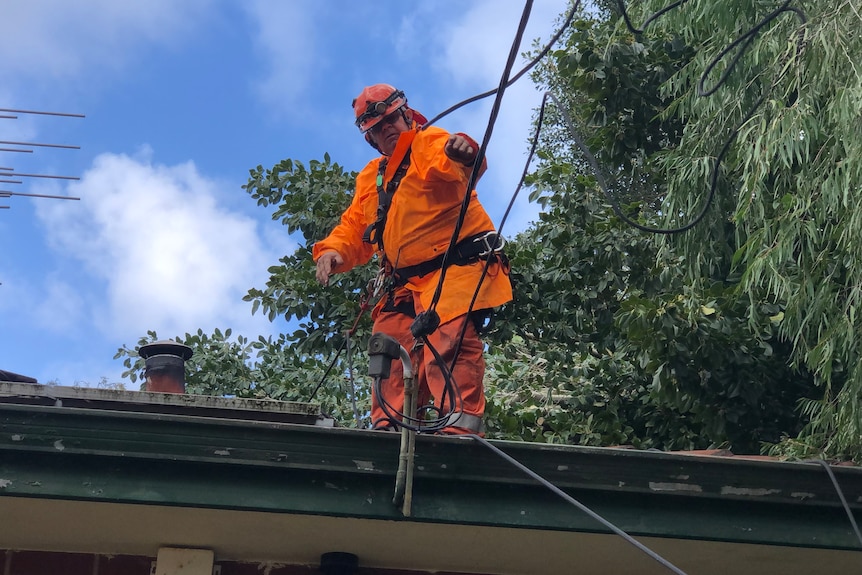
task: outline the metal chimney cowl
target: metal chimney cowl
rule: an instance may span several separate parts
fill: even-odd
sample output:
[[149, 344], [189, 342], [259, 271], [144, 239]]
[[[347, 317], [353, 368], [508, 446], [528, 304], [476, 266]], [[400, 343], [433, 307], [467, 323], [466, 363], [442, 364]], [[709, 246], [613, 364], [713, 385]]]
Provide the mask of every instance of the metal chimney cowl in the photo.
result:
[[185, 393], [185, 361], [192, 357], [193, 351], [190, 347], [171, 340], [162, 340], [141, 346], [138, 351], [139, 356], [145, 360], [145, 381], [144, 391], [181, 394]]

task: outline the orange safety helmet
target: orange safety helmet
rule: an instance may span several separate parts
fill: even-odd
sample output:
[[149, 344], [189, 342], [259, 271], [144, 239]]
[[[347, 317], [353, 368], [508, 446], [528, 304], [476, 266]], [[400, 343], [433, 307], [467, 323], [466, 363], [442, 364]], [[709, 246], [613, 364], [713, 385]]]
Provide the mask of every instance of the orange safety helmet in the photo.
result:
[[380, 122], [383, 117], [407, 105], [407, 100], [403, 91], [399, 90], [388, 84], [376, 84], [364, 88], [360, 94], [352, 102], [355, 115], [355, 123], [362, 133], [366, 134], [371, 128]]

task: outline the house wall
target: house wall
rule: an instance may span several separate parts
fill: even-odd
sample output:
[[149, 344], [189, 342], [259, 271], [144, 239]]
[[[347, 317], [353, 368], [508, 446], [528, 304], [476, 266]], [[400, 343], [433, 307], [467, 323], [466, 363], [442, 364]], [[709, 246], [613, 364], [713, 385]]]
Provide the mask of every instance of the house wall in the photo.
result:
[[[0, 550], [0, 574], [5, 575], [152, 575], [156, 561], [156, 557], [32, 551]], [[319, 575], [323, 572], [316, 566], [282, 565], [270, 563], [224, 561], [215, 560], [213, 575]], [[426, 575], [429, 571], [396, 570], [361, 567], [351, 575]], [[435, 571], [434, 575], [467, 575], [459, 573]]]

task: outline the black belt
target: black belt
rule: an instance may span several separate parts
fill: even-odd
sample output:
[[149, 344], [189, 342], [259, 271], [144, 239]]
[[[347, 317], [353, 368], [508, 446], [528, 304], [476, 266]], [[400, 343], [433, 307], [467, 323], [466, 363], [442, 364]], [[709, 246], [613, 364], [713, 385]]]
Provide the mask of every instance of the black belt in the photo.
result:
[[[454, 265], [466, 265], [482, 259], [487, 259], [496, 253], [505, 259], [502, 250], [505, 243], [505, 239], [494, 231], [490, 231], [477, 234], [460, 241], [450, 255], [449, 264]], [[397, 285], [405, 285], [410, 278], [423, 276], [441, 269], [445, 254], [442, 254], [432, 259], [415, 265], [395, 269], [392, 275]]]

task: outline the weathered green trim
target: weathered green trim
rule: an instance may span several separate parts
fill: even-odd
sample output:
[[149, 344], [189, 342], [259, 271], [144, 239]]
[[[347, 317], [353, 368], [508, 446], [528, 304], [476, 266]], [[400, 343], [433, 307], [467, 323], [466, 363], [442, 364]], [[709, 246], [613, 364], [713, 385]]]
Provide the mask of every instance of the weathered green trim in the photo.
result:
[[[602, 527], [472, 439], [430, 436], [418, 437], [412, 518], [405, 520], [391, 502], [399, 443], [398, 434], [277, 423], [91, 409], [0, 403], [0, 495], [197, 507], [552, 530], [606, 532]], [[707, 458], [625, 450], [494, 442], [500, 448], [631, 535], [858, 550], [859, 545], [825, 471], [817, 465]], [[858, 516], [861, 507], [862, 469], [835, 468], [835, 474]]]
[[227, 419], [250, 419], [260, 421], [276, 421], [286, 423], [311, 424], [324, 424], [317, 404], [296, 402], [278, 401], [267, 399], [244, 399], [196, 395], [94, 388], [87, 388], [0, 382], [0, 402], [9, 404], [40, 405], [60, 407], [111, 409], [129, 412], [186, 415]]

